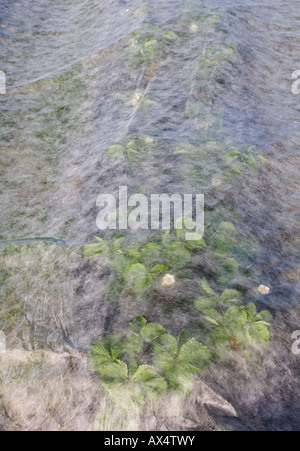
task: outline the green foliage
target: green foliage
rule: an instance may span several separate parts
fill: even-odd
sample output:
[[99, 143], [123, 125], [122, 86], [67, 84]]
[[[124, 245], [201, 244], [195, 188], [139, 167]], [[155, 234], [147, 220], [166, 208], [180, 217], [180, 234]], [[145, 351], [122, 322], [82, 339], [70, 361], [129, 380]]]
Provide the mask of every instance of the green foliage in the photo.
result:
[[211, 357], [211, 352], [194, 338], [189, 341], [189, 342], [182, 346], [181, 350], [180, 350], [178, 358], [178, 362], [182, 368], [191, 373], [196, 374], [205, 369], [209, 365]]
[[143, 246], [141, 250], [141, 259], [147, 266], [151, 266], [154, 265], [160, 261], [161, 261], [161, 248], [160, 244], [151, 242]]
[[189, 341], [181, 347], [181, 349], [178, 348], [178, 343], [174, 337], [165, 333], [153, 346], [153, 357], [155, 366], [160, 369], [165, 376], [169, 383], [170, 388], [176, 391], [187, 395], [193, 387], [194, 381], [193, 375], [198, 373], [204, 369], [210, 364], [211, 356], [210, 351], [194, 338]]
[[229, 258], [225, 259], [222, 266], [223, 266], [223, 271], [229, 274], [235, 274], [239, 272], [239, 263], [233, 258]]
[[[198, 192], [208, 191], [210, 203], [207, 207], [205, 240], [187, 242], [185, 229], [158, 233], [138, 242], [118, 233], [115, 237], [85, 247], [84, 253], [88, 257], [101, 254], [115, 273], [110, 288], [116, 298], [135, 296], [149, 308], [159, 303], [165, 308], [176, 305], [172, 297], [177, 290], [166, 288], [159, 290], [164, 273], [172, 274], [182, 282], [194, 262], [207, 274], [216, 279], [215, 288], [204, 278], [201, 284], [201, 298], [195, 301], [195, 306], [202, 316], [201, 327], [180, 335], [178, 339], [171, 335], [159, 324], [148, 324], [144, 316], [137, 317], [129, 326], [130, 334], [118, 335], [105, 346], [106, 354], [98, 348], [95, 356], [91, 351], [92, 360], [96, 360], [94, 367], [99, 372], [102, 385], [119, 400], [129, 405], [141, 405], [147, 400], [166, 392], [167, 388], [186, 394], [192, 389], [195, 375], [207, 367], [214, 356], [226, 356], [230, 348], [238, 352], [263, 346], [268, 340], [271, 315], [265, 311], [258, 313], [253, 303], [244, 305], [243, 295], [251, 282], [250, 269], [258, 254], [258, 245], [240, 233], [238, 223], [241, 219], [237, 213], [230, 211], [224, 195], [234, 181], [255, 170], [262, 161], [259, 149], [231, 142], [217, 125], [212, 108], [215, 91], [216, 77], [221, 72], [220, 66], [235, 58], [235, 47], [223, 32], [219, 34], [221, 45], [206, 48], [193, 71], [194, 80], [189, 79], [185, 87], [188, 95], [185, 110], [186, 117], [193, 120], [200, 130], [201, 139], [192, 143], [187, 142], [174, 146], [162, 143], [163, 149], [144, 136], [128, 136], [108, 149], [107, 158], [122, 158], [132, 169], [143, 164], [149, 156], [155, 172], [172, 175], [170, 168], [160, 164], [165, 161], [156, 150], [166, 151], [167, 157], [174, 148], [174, 160], [179, 163], [181, 179], [187, 181], [189, 187], [197, 187]], [[143, 29], [132, 34], [130, 63], [136, 67], [142, 65], [145, 80], [149, 81], [155, 74], [158, 67], [157, 63], [176, 42], [177, 36], [172, 30], [162, 30], [156, 26], [143, 23]], [[184, 25], [183, 36], [189, 36], [202, 26], [208, 32], [219, 33], [215, 26], [221, 19], [214, 15], [202, 17], [189, 17]], [[187, 311], [192, 298], [189, 291], [182, 303]], [[134, 105], [144, 104], [143, 96], [139, 94]], [[139, 105], [134, 111], [144, 114]], [[155, 165], [157, 154], [161, 163]], [[109, 362], [102, 362], [108, 355]], [[198, 25], [191, 29], [191, 23]]]
[[114, 158], [119, 156], [123, 156], [125, 153], [125, 148], [120, 144], [114, 144], [116, 145], [112, 145], [108, 150], [106, 156], [109, 158]]
[[94, 237], [97, 239], [98, 243], [88, 245], [84, 246], [84, 256], [88, 258], [100, 255], [107, 251], [107, 245], [104, 243], [105, 242], [97, 237]]
[[230, 346], [236, 349], [246, 349], [249, 347], [261, 346], [269, 340], [269, 329], [272, 318], [271, 314], [267, 311], [257, 312], [256, 307], [254, 303], [250, 303], [245, 306], [239, 305], [242, 300], [242, 295], [239, 291], [231, 289], [224, 290], [219, 296], [211, 287], [205, 278], [202, 282], [202, 292], [205, 297], [195, 301], [195, 307], [202, 313], [203, 317], [210, 326], [211, 330], [210, 335], [211, 340], [214, 345], [219, 345]]
[[225, 254], [236, 251], [235, 250], [239, 240], [239, 235], [234, 225], [228, 222], [222, 222], [219, 226], [213, 238], [213, 247], [215, 251], [221, 254]]
[[163, 272], [167, 269], [165, 265], [158, 265], [160, 264], [156, 265], [152, 268], [151, 273], [155, 275], [161, 274]]
[[268, 328], [270, 324], [261, 320], [257, 314], [255, 304], [248, 304], [246, 307], [242, 306], [233, 306], [228, 309], [221, 320], [218, 324], [217, 328], [212, 331], [211, 336], [212, 340], [217, 344], [226, 344], [229, 342], [237, 347], [247, 348], [249, 346], [261, 346], [269, 340], [269, 333]]
[[223, 166], [227, 171], [227, 177], [230, 177], [230, 175], [241, 175], [242, 171], [246, 169], [255, 170], [257, 169], [259, 156], [259, 149], [253, 146], [248, 147], [246, 146], [241, 146], [241, 149], [233, 148], [227, 151], [222, 161]]
[[147, 322], [147, 320], [142, 316], [138, 316], [129, 324], [129, 328], [136, 334], [140, 334], [143, 327], [146, 326]]
[[164, 243], [164, 248], [163, 252], [165, 260], [167, 261], [170, 267], [176, 269], [181, 267], [187, 264], [190, 259], [190, 255], [189, 251], [183, 243], [175, 239]]
[[145, 266], [139, 263], [138, 263], [131, 265], [128, 271], [125, 275], [125, 278], [128, 286], [132, 286], [134, 287], [136, 292], [139, 292], [152, 285], [153, 281], [152, 277], [149, 275], [147, 270]]
[[176, 147], [175, 151], [173, 152], [177, 155], [182, 155], [191, 160], [196, 160], [202, 157], [202, 158], [206, 159], [208, 155], [206, 150], [204, 146], [195, 146], [190, 143], [185, 143]]
[[117, 234], [110, 240], [104, 240], [96, 237], [98, 243], [89, 244], [84, 247], [84, 253], [85, 257], [92, 257], [101, 255], [104, 259], [115, 272], [115, 276], [108, 290], [116, 297], [120, 296], [121, 292], [129, 288], [134, 294], [141, 294], [150, 291], [158, 277], [162, 280], [163, 274], [169, 272], [173, 273], [188, 265], [190, 262], [194, 253], [205, 251], [205, 244], [203, 240], [195, 241], [187, 241], [185, 238], [185, 230], [174, 230], [168, 233], [163, 232], [155, 235], [151, 241], [132, 244], [132, 240], [128, 237]]
[[[21, 322], [24, 317], [25, 311], [25, 306], [18, 299], [14, 294], [13, 290], [5, 290], [7, 291], [2, 291], [1, 296], [0, 326], [0, 330], [5, 333], [8, 334]], [[8, 272], [6, 276], [9, 276]]]
[[[196, 145], [189, 143], [181, 144], [175, 148], [174, 153], [182, 160], [181, 171], [181, 175], [185, 178], [196, 183], [204, 185], [208, 189], [214, 188], [212, 181], [213, 177], [217, 175], [221, 185], [226, 185], [247, 171], [255, 171], [260, 163], [261, 157], [259, 149], [253, 146], [248, 147], [244, 145], [238, 147], [234, 147], [223, 137], [218, 142], [206, 140]], [[193, 102], [189, 101], [187, 105], [186, 112], [187, 116], [203, 122], [207, 121], [209, 116], [203, 102]]]
[[131, 41], [130, 58], [131, 64], [135, 67], [142, 65], [148, 66], [153, 63], [156, 62], [164, 56], [167, 47], [177, 40], [177, 36], [175, 32], [168, 29], [164, 31], [160, 27], [151, 25], [144, 22], [142, 30], [138, 30], [132, 34]]
[[223, 283], [220, 285], [227, 285], [237, 272], [239, 264], [237, 260], [244, 259], [251, 259], [252, 261], [257, 259], [260, 251], [257, 242], [244, 236], [240, 233], [232, 222], [226, 221], [222, 221], [222, 222], [214, 224], [214, 227], [210, 227], [207, 235], [209, 244], [215, 253], [224, 258], [220, 272], [223, 277]]
[[112, 397], [119, 407], [125, 410], [129, 410], [133, 408], [141, 406], [146, 400], [153, 400], [157, 397], [166, 393], [167, 389], [167, 383], [159, 374], [157, 369], [148, 365], [140, 365], [131, 376], [127, 364], [122, 361], [117, 361], [104, 364], [98, 369], [100, 381], [105, 390], [112, 395]]
[[146, 324], [141, 331], [141, 336], [146, 343], [150, 343], [154, 341], [157, 338], [164, 332], [164, 328], [160, 325], [156, 324]]
[[146, 145], [142, 136], [130, 137], [132, 136], [128, 136], [121, 142], [113, 145], [107, 150], [106, 157], [110, 159], [121, 158], [125, 160], [129, 165], [131, 167], [135, 166], [140, 164], [146, 148]]
[[226, 258], [222, 263], [221, 270], [220, 268], [221, 277], [218, 281], [219, 286], [223, 287], [229, 285], [235, 277], [239, 275], [240, 270], [240, 266], [238, 262], [233, 258]]
[[[176, 235], [184, 244], [186, 249], [190, 251], [204, 250], [206, 246], [204, 240], [202, 239], [190, 241], [186, 241], [186, 236], [187, 230], [188, 230], [194, 226], [194, 224], [192, 220], [179, 220], [176, 225]], [[182, 228], [178, 227], [182, 224]]]
[[[173, 336], [166, 333], [164, 327], [158, 324], [148, 323], [144, 317], [138, 316], [129, 325], [129, 332], [125, 334], [118, 334], [105, 337], [97, 344], [90, 348], [90, 356], [94, 371], [99, 372], [99, 380], [106, 391], [111, 395], [118, 407], [127, 410], [139, 407], [146, 401], [164, 395], [170, 389], [187, 395], [193, 387], [194, 376], [206, 368], [210, 363], [212, 355], [209, 350], [194, 338], [179, 346], [180, 339], [176, 340]], [[152, 365], [149, 365], [149, 345], [151, 350]]]
[[166, 30], [163, 35], [163, 38], [169, 41], [173, 41], [177, 40], [178, 36], [177, 35], [174, 31], [170, 30]]

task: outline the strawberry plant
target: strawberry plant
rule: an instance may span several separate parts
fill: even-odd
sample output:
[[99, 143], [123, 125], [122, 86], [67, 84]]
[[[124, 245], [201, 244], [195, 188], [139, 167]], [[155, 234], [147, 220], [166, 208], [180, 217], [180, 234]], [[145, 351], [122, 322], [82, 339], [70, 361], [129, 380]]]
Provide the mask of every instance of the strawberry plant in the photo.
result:
[[203, 297], [195, 301], [195, 307], [201, 312], [204, 319], [210, 326], [210, 331], [209, 335], [212, 343], [215, 345], [229, 347], [246, 350], [248, 348], [264, 345], [269, 339], [269, 329], [272, 318], [271, 314], [267, 311], [258, 312], [254, 303], [250, 303], [246, 305], [240, 305], [242, 300], [242, 295], [239, 291], [231, 289], [224, 290], [219, 296], [210, 286], [206, 279], [202, 280], [202, 289]]

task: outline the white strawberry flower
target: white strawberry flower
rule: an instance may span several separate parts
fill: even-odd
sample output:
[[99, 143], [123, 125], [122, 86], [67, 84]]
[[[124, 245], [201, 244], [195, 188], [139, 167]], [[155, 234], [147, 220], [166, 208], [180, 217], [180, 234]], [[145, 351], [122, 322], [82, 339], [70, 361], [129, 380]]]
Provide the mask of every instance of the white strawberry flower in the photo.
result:
[[221, 179], [217, 178], [213, 178], [212, 182], [212, 186], [215, 187], [217, 187], [221, 185]]
[[263, 294], [264, 295], [268, 295], [270, 292], [270, 288], [264, 285], [260, 285], [258, 288], [259, 293]]
[[148, 136], [146, 136], [144, 140], [145, 144], [149, 145], [152, 144], [153, 144], [154, 140], [152, 137]]
[[164, 276], [162, 285], [166, 287], [167, 287], [171, 286], [175, 284], [175, 277], [173, 275], [167, 274], [168, 275]]
[[133, 106], [136, 106], [141, 102], [143, 95], [141, 92], [136, 92], [131, 102]]

